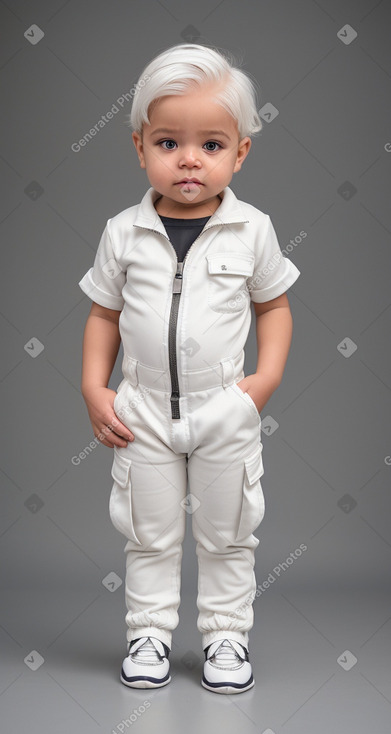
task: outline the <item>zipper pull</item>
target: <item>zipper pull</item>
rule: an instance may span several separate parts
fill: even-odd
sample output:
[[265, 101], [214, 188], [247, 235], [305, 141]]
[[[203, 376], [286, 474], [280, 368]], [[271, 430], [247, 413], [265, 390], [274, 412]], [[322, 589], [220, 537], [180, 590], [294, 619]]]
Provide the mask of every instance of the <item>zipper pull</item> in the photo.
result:
[[173, 293], [181, 293], [182, 287], [182, 278], [183, 266], [183, 262], [177, 262], [177, 270], [173, 283]]

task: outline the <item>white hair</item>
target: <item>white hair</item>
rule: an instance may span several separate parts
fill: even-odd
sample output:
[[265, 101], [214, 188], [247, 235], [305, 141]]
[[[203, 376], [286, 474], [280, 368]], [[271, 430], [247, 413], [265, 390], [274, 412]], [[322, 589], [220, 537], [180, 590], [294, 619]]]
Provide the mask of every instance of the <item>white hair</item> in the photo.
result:
[[183, 95], [194, 89], [194, 85], [200, 86], [215, 83], [222, 87], [214, 99], [236, 120], [240, 139], [246, 136], [251, 136], [262, 130], [262, 123], [257, 111], [255, 82], [250, 79], [250, 75], [234, 66], [235, 61], [232, 54], [202, 45], [185, 43], [168, 48], [150, 61], [141, 74], [136, 86], [128, 125], [142, 136], [142, 123], [150, 124], [148, 113], [151, 103], [163, 96], [172, 95]]

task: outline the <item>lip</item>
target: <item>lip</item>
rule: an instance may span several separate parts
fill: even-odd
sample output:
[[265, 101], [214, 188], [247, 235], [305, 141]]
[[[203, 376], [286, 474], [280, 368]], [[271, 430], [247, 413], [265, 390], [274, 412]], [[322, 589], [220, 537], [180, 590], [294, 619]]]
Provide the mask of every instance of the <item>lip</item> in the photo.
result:
[[194, 178], [184, 178], [184, 179], [176, 183], [179, 184], [192, 183], [200, 185], [203, 185], [198, 179]]

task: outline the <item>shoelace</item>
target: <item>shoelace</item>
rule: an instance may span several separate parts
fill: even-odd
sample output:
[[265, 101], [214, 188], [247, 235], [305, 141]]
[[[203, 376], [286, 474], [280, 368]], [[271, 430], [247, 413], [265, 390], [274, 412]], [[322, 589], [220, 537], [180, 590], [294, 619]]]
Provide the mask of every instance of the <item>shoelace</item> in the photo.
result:
[[243, 661], [228, 640], [224, 640], [222, 644], [220, 645], [212, 656], [211, 661], [219, 667], [226, 669], [233, 669], [233, 667], [239, 667], [243, 662]]
[[144, 643], [134, 652], [130, 652], [131, 659], [138, 663], [151, 664], [161, 662], [159, 654], [149, 636]]

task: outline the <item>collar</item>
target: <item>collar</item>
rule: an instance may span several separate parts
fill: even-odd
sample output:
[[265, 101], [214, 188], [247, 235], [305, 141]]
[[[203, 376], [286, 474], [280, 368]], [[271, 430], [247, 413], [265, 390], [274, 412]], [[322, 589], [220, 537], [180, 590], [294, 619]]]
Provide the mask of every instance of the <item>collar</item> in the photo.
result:
[[[220, 194], [222, 200], [218, 208], [210, 218], [205, 226], [205, 230], [217, 225], [248, 222], [249, 221], [246, 217], [238, 199], [230, 187], [226, 186]], [[137, 214], [133, 226], [138, 226], [156, 231], [166, 236], [166, 232], [161, 219], [154, 206], [154, 202], [161, 196], [159, 192], [152, 187], [150, 187], [145, 194], [139, 205]]]

